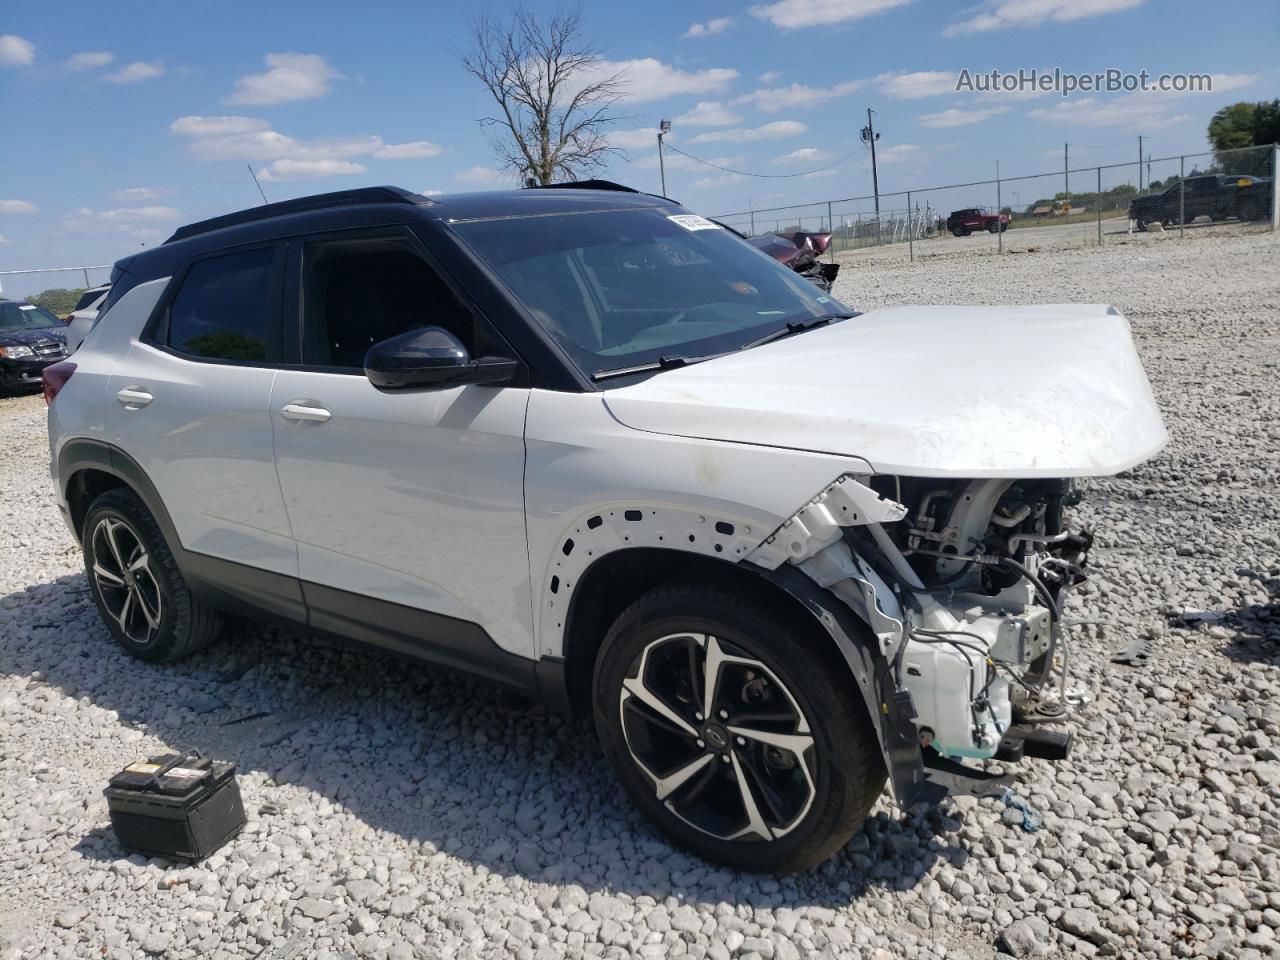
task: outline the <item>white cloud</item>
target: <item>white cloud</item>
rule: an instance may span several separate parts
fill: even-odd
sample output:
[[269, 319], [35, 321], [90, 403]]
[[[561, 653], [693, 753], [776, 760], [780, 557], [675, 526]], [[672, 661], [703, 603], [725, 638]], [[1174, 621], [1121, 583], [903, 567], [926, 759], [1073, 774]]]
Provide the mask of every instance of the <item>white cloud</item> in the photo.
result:
[[491, 186], [510, 182], [511, 174], [506, 171], [478, 165], [466, 169], [455, 174], [454, 179], [463, 183]]
[[[622, 130], [608, 130], [607, 137], [610, 145], [626, 150], [652, 147], [656, 149], [657, 127], [648, 127]], [[675, 133], [669, 133], [666, 138], [668, 142], [675, 139]]]
[[1028, 115], [1036, 119], [1092, 126], [1130, 126], [1139, 127], [1171, 122], [1168, 116], [1169, 104], [1166, 100], [1132, 94], [1107, 100], [1091, 97], [1059, 101], [1053, 107], [1032, 109]]
[[974, 124], [982, 122], [993, 116], [1009, 112], [1011, 108], [1006, 106], [997, 106], [984, 109], [975, 109], [971, 110], [956, 108], [949, 108], [940, 112], [921, 115], [918, 121], [922, 127], [931, 128], [949, 128]]
[[418, 193], [423, 196], [430, 197], [442, 195], [443, 191], [436, 189], [426, 189], [418, 191]]
[[133, 84], [160, 77], [166, 73], [166, 69], [163, 64], [158, 61], [150, 62], [136, 61], [127, 65], [118, 71], [109, 75], [105, 79], [109, 82], [117, 84]]
[[330, 80], [343, 78], [341, 74], [328, 65], [324, 58], [317, 54], [282, 52], [266, 54], [263, 61], [270, 69], [262, 73], [246, 75], [237, 80], [235, 91], [224, 101], [230, 104], [267, 105], [314, 99], [327, 95], [331, 91]]
[[831, 99], [848, 95], [863, 87], [866, 81], [854, 80], [841, 82], [829, 87], [814, 87], [798, 83], [794, 83], [785, 87], [760, 89], [733, 99], [731, 103], [735, 105], [751, 104], [764, 112], [772, 113], [819, 104]]
[[153, 225], [180, 218], [180, 212], [174, 208], [165, 206], [145, 206], [113, 209], [98, 211], [83, 207], [63, 218], [62, 225], [68, 231], [79, 233], [98, 233], [115, 230], [142, 239], [146, 239], [160, 235]]
[[951, 25], [943, 30], [944, 37], [1009, 28], [1034, 26], [1047, 22], [1063, 23], [1138, 7], [1144, 0], [1003, 0], [986, 4], [984, 11], [968, 19]]
[[9, 243], [8, 238], [4, 235], [0, 233], [0, 247]]
[[65, 66], [72, 71], [83, 71], [100, 68], [111, 64], [115, 58], [114, 54], [108, 51], [87, 51], [75, 53], [66, 61]]
[[779, 28], [786, 29], [837, 24], [864, 18], [910, 3], [912, 0], [778, 0], [776, 2], [750, 7], [749, 12], [756, 17], [767, 20]]
[[[694, 170], [705, 171], [709, 169], [707, 164], [692, 159], [681, 154], [668, 152], [665, 157], [665, 167], [669, 170]], [[746, 163], [742, 156], [730, 156], [728, 157], [714, 157], [709, 159], [709, 163], [722, 167], [731, 167]], [[634, 166], [646, 168], [657, 168], [659, 163], [655, 152], [632, 162]]]
[[876, 76], [873, 81], [883, 94], [896, 99], [911, 99], [955, 92], [957, 74], [938, 71], [921, 71], [896, 74], [884, 73]]
[[741, 117], [730, 110], [722, 103], [718, 101], [699, 101], [692, 109], [676, 117], [673, 123], [677, 125], [690, 126], [730, 126], [741, 122]]
[[175, 208], [166, 206], [145, 206], [143, 207], [110, 209], [97, 214], [98, 218], [109, 223], [134, 223], [160, 221], [176, 219], [180, 214]]
[[741, 174], [727, 173], [723, 175], [708, 177], [694, 181], [692, 185], [694, 188], [705, 189], [712, 189], [732, 185], [743, 181], [747, 178]]
[[[1130, 126], [1149, 129], [1183, 120], [1186, 116], [1171, 114], [1183, 97], [1204, 96], [1208, 91], [1141, 91], [1103, 99], [1091, 97], [1060, 100], [1051, 107], [1036, 108], [1027, 112], [1031, 118], [1090, 126]], [[1246, 74], [1215, 74], [1213, 78], [1213, 95], [1249, 86], [1256, 82], [1257, 76]]]
[[771, 163], [778, 165], [798, 163], [815, 163], [828, 159], [829, 154], [821, 149], [812, 147], [804, 147], [773, 159]]
[[21, 66], [30, 64], [35, 58], [35, 45], [26, 39], [15, 35], [6, 34], [0, 36], [0, 65], [6, 65]]
[[419, 159], [437, 156], [443, 152], [443, 147], [428, 141], [414, 141], [398, 144], [387, 144], [374, 151], [374, 156], [385, 159]]
[[695, 38], [717, 34], [728, 28], [732, 23], [732, 17], [722, 17], [707, 21], [705, 24], [701, 22], [693, 23], [683, 35], [682, 39]]
[[702, 95], [720, 93], [739, 75], [737, 70], [729, 68], [711, 68], [703, 70], [685, 70], [666, 64], [655, 58], [642, 58], [624, 61], [601, 61], [591, 72], [580, 75], [580, 81], [591, 82], [620, 73], [625, 88], [623, 98], [633, 102], [655, 101], [678, 95]]
[[263, 119], [240, 116], [183, 116], [169, 125], [173, 134], [192, 138], [186, 150], [193, 158], [206, 161], [229, 160], [257, 161], [266, 164], [258, 174], [261, 179], [276, 181], [362, 173], [367, 171], [355, 158], [366, 157], [390, 160], [419, 159], [438, 156], [444, 148], [427, 140], [388, 144], [378, 135], [360, 135], [300, 140], [271, 129]]
[[170, 124], [170, 131], [176, 135], [201, 137], [240, 134], [266, 130], [270, 127], [264, 119], [241, 116], [195, 116], [189, 115], [179, 118]]
[[[877, 163], [882, 164], [898, 162], [912, 157], [918, 154], [921, 148], [917, 145], [905, 143], [877, 150]], [[867, 160], [869, 166], [869, 156]]]
[[110, 192], [109, 197], [117, 202], [128, 203], [137, 203], [155, 199], [167, 192], [148, 187], [131, 187]]
[[804, 132], [808, 129], [803, 123], [789, 121], [775, 121], [753, 128], [738, 129], [703, 133], [689, 140], [690, 144], [714, 142], [749, 142], [793, 136]]
[[782, 75], [781, 71], [775, 70], [771, 70], [763, 73], [758, 77], [759, 82], [766, 84], [775, 83]]
[[0, 214], [33, 213], [38, 211], [37, 205], [31, 202], [23, 200], [0, 200]]
[[351, 175], [365, 173], [368, 169], [361, 164], [352, 161], [332, 158], [305, 159], [281, 158], [260, 169], [257, 173], [259, 179], [265, 181], [285, 181], [316, 178], [339, 175]]

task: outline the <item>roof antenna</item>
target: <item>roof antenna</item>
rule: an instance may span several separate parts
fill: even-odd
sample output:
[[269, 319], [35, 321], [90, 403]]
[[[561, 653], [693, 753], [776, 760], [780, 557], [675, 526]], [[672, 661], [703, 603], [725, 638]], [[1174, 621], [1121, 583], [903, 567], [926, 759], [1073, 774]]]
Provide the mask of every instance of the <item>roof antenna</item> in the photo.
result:
[[246, 163], [246, 165], [255, 184], [262, 198], [263, 204], [266, 205], [269, 203], [257, 177], [252, 168], [251, 164]]

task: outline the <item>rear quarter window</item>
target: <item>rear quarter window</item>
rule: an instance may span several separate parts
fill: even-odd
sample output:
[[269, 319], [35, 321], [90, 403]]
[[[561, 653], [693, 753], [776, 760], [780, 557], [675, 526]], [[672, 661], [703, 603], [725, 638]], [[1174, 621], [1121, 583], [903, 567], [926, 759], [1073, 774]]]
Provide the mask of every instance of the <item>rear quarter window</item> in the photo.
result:
[[173, 350], [192, 357], [228, 361], [260, 362], [268, 360], [272, 323], [272, 284], [274, 253], [273, 248], [259, 248], [198, 260], [187, 272], [169, 307], [166, 343]]

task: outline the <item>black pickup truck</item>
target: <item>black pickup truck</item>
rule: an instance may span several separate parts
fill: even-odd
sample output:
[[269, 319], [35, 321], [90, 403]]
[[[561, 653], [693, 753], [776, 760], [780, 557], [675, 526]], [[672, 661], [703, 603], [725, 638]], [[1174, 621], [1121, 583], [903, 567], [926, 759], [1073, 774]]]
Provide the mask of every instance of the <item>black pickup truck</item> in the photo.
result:
[[1232, 217], [1244, 220], [1261, 220], [1270, 216], [1273, 186], [1273, 179], [1246, 175], [1211, 175], [1188, 176], [1182, 184], [1176, 183], [1161, 192], [1137, 196], [1130, 202], [1128, 215], [1142, 232], [1155, 222], [1167, 225], [1192, 222], [1202, 215], [1217, 221]]

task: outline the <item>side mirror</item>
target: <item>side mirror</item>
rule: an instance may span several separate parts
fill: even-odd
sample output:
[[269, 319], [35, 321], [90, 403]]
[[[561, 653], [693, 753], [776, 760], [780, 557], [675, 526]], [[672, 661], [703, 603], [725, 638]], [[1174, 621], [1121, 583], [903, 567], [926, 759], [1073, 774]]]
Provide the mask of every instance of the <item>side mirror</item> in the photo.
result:
[[517, 361], [504, 357], [483, 357], [473, 361], [465, 346], [453, 334], [441, 327], [431, 326], [398, 335], [373, 345], [364, 357], [364, 373], [374, 386], [383, 389], [447, 387], [469, 384], [499, 385], [509, 382], [516, 373]]

